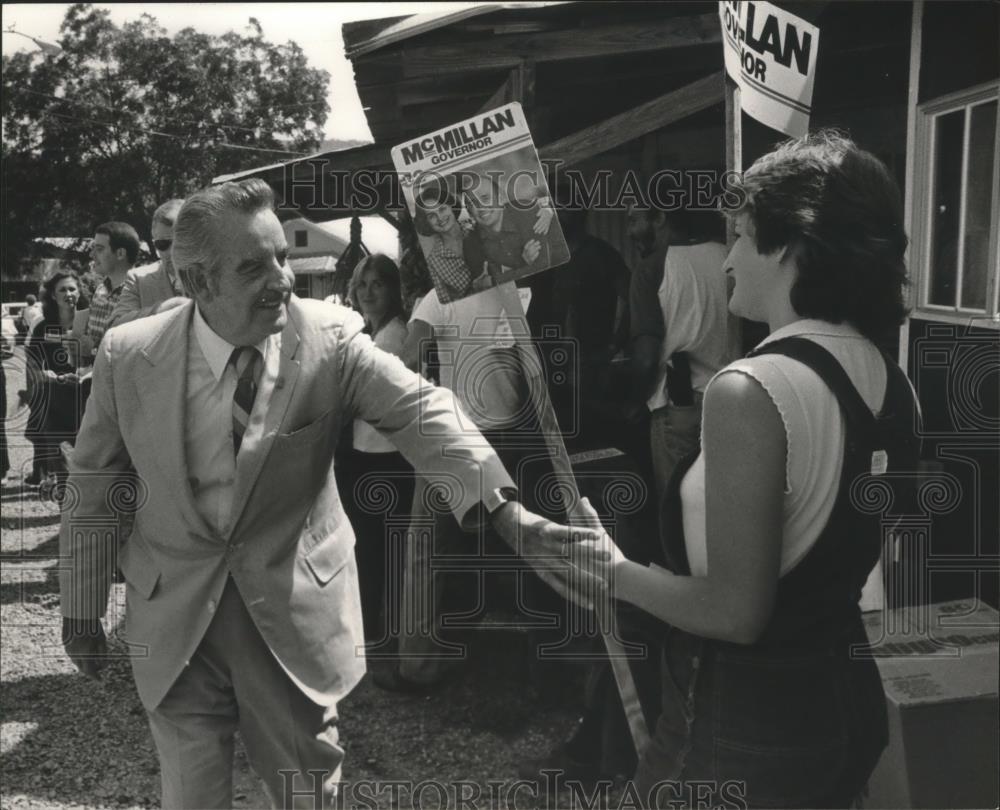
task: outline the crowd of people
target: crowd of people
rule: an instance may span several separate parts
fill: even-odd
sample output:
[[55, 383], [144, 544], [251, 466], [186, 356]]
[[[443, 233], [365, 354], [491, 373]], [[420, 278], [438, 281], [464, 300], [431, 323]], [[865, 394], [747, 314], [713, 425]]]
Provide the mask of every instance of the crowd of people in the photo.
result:
[[24, 435], [33, 447], [30, 472], [22, 478], [22, 485], [41, 488], [51, 495], [51, 484], [65, 482], [66, 457], [75, 442], [88, 399], [95, 356], [105, 332], [113, 326], [156, 313], [169, 298], [185, 300], [184, 293], [170, 262], [171, 230], [183, 200], [174, 199], [157, 208], [152, 217], [152, 238], [159, 261], [136, 267], [142, 244], [135, 228], [121, 221], [104, 222], [96, 228], [90, 251], [96, 283], [89, 290], [79, 272], [59, 269], [42, 281], [38, 297], [30, 294], [20, 315], [26, 363], [25, 386], [21, 394], [29, 413]]
[[[587, 664], [585, 712], [572, 737], [523, 767], [525, 777], [553, 768], [577, 778], [624, 770], [650, 807], [664, 784], [696, 780], [720, 790], [735, 779], [748, 806], [848, 806], [858, 797], [887, 739], [884, 700], [875, 664], [850, 657], [850, 645], [865, 641], [857, 601], [880, 550], [881, 531], [850, 503], [849, 481], [887, 447], [894, 467], [914, 463], [912, 389], [877, 344], [904, 317], [905, 244], [899, 195], [884, 165], [843, 136], [825, 131], [788, 142], [755, 162], [742, 179], [732, 249], [688, 212], [634, 207], [627, 231], [644, 258], [631, 272], [614, 247], [586, 232], [586, 212], [559, 211], [568, 251], [549, 240], [550, 207], [509, 207], [493, 182], [459, 200], [444, 184], [420, 194], [413, 227], [429, 240], [423, 286], [383, 254], [368, 255], [353, 270], [345, 307], [297, 298], [271, 190], [259, 179], [223, 184], [159, 206], [151, 221], [158, 263], [135, 268], [140, 239], [132, 227], [115, 221], [96, 228], [92, 257], [103, 278], [89, 303], [72, 272], [49, 277], [28, 348], [34, 485], [68, 458], [72, 505], [63, 515], [60, 576], [66, 652], [82, 672], [98, 675], [105, 644], [101, 623], [116, 562], [126, 583], [129, 641], [147, 651], [132, 666], [160, 759], [165, 807], [230, 807], [233, 732], [237, 727], [276, 807], [308, 789], [308, 771], [322, 771], [325, 800], [331, 801], [344, 755], [336, 735], [336, 704], [363, 677], [365, 645], [382, 659], [375, 682], [395, 692], [424, 692], [446, 682], [456, 665], [440, 620], [448, 612], [476, 614], [484, 569], [514, 571], [507, 603], [520, 611], [538, 650], [594, 640], [568, 638], [572, 605], [593, 608], [595, 593], [612, 599], [622, 637], [645, 643], [648, 654], [630, 663], [648, 740], [631, 732], [608, 663]], [[583, 435], [616, 445], [649, 487], [644, 531], [607, 535], [591, 502], [545, 497], [556, 473], [533, 365], [548, 368], [543, 339], [552, 327], [578, 347], [571, 404], [554, 385], [550, 396], [557, 413], [578, 412]], [[144, 492], [121, 546], [91, 527], [107, 517], [108, 489], [121, 480], [141, 480]], [[770, 335], [745, 359], [730, 357], [729, 314], [768, 325]], [[540, 260], [556, 269], [521, 279], [523, 269]], [[533, 295], [525, 318], [515, 280]], [[475, 222], [468, 231], [459, 222], [462, 205]], [[403, 304], [416, 283], [421, 288], [412, 309]]]

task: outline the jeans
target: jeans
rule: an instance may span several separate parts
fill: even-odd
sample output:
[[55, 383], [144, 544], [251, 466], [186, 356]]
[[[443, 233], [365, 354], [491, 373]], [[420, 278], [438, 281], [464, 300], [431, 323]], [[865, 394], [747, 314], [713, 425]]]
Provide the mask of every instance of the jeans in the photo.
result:
[[650, 420], [650, 440], [655, 487], [654, 496], [658, 505], [662, 500], [674, 470], [680, 460], [699, 447], [703, 396], [702, 392], [694, 392], [692, 405], [678, 406], [671, 403], [652, 412]]
[[749, 807], [847, 807], [859, 795], [886, 742], [886, 713], [880, 677], [873, 660], [851, 658], [847, 642], [830, 642], [810, 648], [763, 651], [754, 647], [715, 642], [670, 629], [665, 643], [662, 664], [662, 708], [654, 735], [636, 771], [635, 786], [649, 807], [669, 799], [676, 784], [704, 785], [714, 804], [746, 802]]

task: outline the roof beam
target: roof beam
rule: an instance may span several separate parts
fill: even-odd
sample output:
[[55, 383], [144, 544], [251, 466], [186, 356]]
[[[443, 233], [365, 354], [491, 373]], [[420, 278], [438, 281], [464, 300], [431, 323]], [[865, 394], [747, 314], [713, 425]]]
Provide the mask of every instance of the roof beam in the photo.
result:
[[539, 151], [540, 159], [561, 161], [561, 165], [572, 165], [668, 125], [721, 102], [724, 98], [724, 76], [720, 71], [665, 94], [657, 98], [544, 146]]
[[[721, 43], [721, 31], [717, 14], [713, 13], [590, 28], [577, 28], [527, 35], [495, 36], [473, 44], [469, 42], [453, 45], [431, 45], [401, 49], [401, 66], [404, 79], [469, 71], [504, 69], [514, 68], [527, 58], [538, 63], [652, 51], [697, 45]], [[367, 74], [368, 61], [361, 57], [358, 61], [358, 74]], [[381, 57], [375, 56], [370, 61], [375, 64]]]

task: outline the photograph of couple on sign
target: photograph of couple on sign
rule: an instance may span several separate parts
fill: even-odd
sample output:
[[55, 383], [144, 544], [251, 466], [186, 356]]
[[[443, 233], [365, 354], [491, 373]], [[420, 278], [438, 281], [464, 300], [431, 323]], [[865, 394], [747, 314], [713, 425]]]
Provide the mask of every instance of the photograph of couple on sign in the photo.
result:
[[414, 223], [429, 271], [441, 302], [448, 303], [506, 282], [515, 280], [567, 262], [570, 254], [555, 214], [534, 148], [529, 146], [480, 163], [469, 169], [445, 174], [428, 174], [414, 190]]

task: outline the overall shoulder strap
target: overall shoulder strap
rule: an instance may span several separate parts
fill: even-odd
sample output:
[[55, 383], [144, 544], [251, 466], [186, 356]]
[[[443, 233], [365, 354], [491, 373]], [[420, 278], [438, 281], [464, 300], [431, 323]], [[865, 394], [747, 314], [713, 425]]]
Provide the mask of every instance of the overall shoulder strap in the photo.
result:
[[875, 430], [875, 417], [841, 365], [830, 352], [818, 344], [808, 339], [799, 337], [788, 337], [771, 342], [750, 353], [749, 358], [767, 354], [777, 354], [789, 357], [802, 363], [814, 371], [830, 389], [837, 399], [848, 425], [868, 437], [873, 437]]

